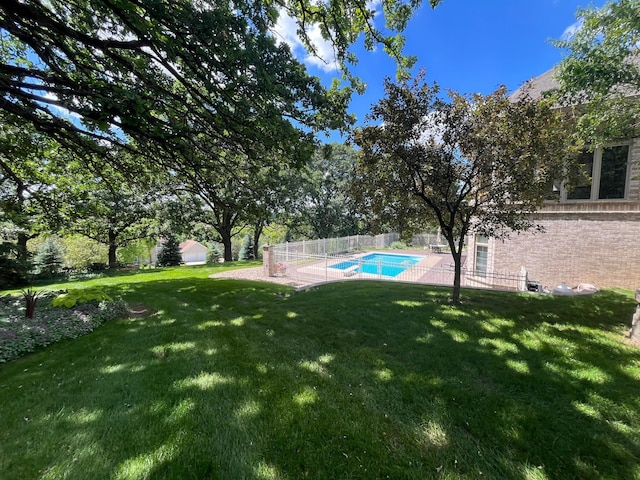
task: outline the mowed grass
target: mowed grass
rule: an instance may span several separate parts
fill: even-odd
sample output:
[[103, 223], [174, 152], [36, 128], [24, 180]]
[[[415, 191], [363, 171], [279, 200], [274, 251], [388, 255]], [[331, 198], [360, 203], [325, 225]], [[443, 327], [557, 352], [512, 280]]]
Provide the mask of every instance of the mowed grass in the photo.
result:
[[450, 289], [416, 285], [356, 281], [326, 285], [297, 293], [288, 287], [264, 283], [206, 278], [215, 268], [179, 268], [91, 280], [75, 286], [101, 284], [113, 295], [122, 295], [130, 304], [143, 303], [157, 310], [150, 317], [109, 322], [93, 334], [65, 342], [0, 367], [0, 479], [15, 479], [416, 479], [493, 478], [497, 479], [640, 478], [640, 351], [621, 342], [635, 305], [630, 291], [606, 291], [590, 296], [568, 298], [465, 290], [461, 307], [448, 304]]

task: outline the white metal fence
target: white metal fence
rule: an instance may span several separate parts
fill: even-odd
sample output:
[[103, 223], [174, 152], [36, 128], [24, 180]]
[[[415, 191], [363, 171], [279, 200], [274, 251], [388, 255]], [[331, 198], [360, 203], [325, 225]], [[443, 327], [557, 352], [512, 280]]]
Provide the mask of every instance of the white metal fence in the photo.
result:
[[[399, 233], [388, 233], [374, 236], [360, 235], [328, 239], [308, 240], [278, 244], [273, 246], [278, 252], [313, 255], [331, 255], [369, 249], [378, 249], [389, 248], [394, 242], [398, 242], [400, 238]], [[441, 244], [443, 240], [435, 233], [414, 234], [410, 243], [410, 247], [424, 248], [433, 245]]]
[[[285, 243], [272, 246], [274, 266], [273, 270], [275, 274], [285, 276], [299, 282], [312, 283], [332, 280], [365, 279], [423, 283], [442, 285], [452, 285], [454, 278], [454, 267], [452, 254], [440, 251], [436, 254], [430, 246], [438, 244], [436, 235], [424, 234], [414, 239], [413, 246], [403, 250], [386, 250], [384, 256], [376, 256], [370, 251], [363, 251], [388, 248], [398, 238], [397, 233], [375, 236], [357, 236], [332, 239]], [[467, 286], [513, 290], [526, 290], [526, 275], [519, 274], [475, 272], [463, 266], [460, 285]]]
[[395, 241], [399, 239], [398, 233], [390, 233], [374, 236], [360, 235], [328, 239], [308, 240], [278, 244], [273, 246], [277, 255], [284, 255], [285, 262], [289, 254], [298, 255], [331, 255], [362, 250], [372, 248], [388, 248]]

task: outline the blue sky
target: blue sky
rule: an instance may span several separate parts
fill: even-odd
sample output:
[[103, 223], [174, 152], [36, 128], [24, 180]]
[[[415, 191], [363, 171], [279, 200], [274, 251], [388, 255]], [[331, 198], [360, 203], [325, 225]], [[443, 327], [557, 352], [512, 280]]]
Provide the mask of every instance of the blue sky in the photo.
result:
[[[503, 83], [512, 92], [529, 79], [545, 72], [562, 59], [563, 51], [551, 44], [551, 40], [560, 38], [576, 26], [576, 13], [579, 7], [601, 7], [606, 1], [570, 0], [445, 0], [434, 10], [429, 7], [428, 2], [424, 0], [424, 4], [411, 21], [405, 33], [407, 39], [405, 53], [419, 57], [414, 72], [425, 67], [428, 82], [436, 81], [443, 89], [451, 89], [464, 93], [490, 93]], [[360, 125], [371, 106], [383, 96], [383, 81], [386, 76], [395, 77], [395, 64], [382, 50], [367, 52], [357, 46], [353, 50], [358, 54], [359, 64], [351, 69], [368, 85], [366, 93], [360, 96], [354, 95], [350, 110], [357, 115]], [[330, 66], [304, 57], [303, 49], [298, 47], [293, 50], [307, 65], [310, 73], [319, 76], [329, 84], [331, 79], [339, 74]], [[335, 134], [328, 140], [340, 140]], [[289, 43], [293, 46], [295, 42], [289, 35]]]

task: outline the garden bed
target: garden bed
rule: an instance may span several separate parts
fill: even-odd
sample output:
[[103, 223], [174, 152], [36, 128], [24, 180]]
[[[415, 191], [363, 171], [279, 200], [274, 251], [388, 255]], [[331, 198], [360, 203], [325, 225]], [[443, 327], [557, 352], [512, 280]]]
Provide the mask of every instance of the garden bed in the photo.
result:
[[72, 308], [54, 307], [51, 303], [61, 292], [51, 292], [40, 295], [37, 301], [33, 318], [25, 318], [26, 307], [23, 295], [7, 295], [0, 297], [0, 364], [12, 360], [33, 351], [38, 348], [47, 346], [65, 339], [72, 339], [91, 332], [108, 320], [124, 316], [127, 312], [126, 304], [122, 300], [80, 303]]

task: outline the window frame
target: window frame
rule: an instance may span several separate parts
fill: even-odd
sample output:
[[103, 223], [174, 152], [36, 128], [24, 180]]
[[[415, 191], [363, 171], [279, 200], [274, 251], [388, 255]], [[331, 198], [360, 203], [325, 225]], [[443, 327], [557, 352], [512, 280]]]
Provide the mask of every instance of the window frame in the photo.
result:
[[[593, 152], [592, 173], [589, 198], [569, 198], [569, 193], [564, 183], [560, 190], [560, 202], [566, 203], [569, 202], [574, 203], [600, 201], [619, 201], [628, 200], [630, 190], [632, 166], [631, 157], [632, 150], [630, 141], [626, 141], [617, 143], [605, 145], [604, 147], [596, 147]], [[599, 199], [601, 181], [603, 152], [608, 149], [627, 146], [627, 152], [625, 178], [624, 192], [621, 198]]]
[[[486, 277], [488, 273], [489, 269], [489, 237], [483, 235], [475, 234], [474, 259], [474, 276], [481, 277]], [[484, 269], [478, 269], [478, 254], [479, 248], [483, 248], [485, 252], [484, 261]]]

